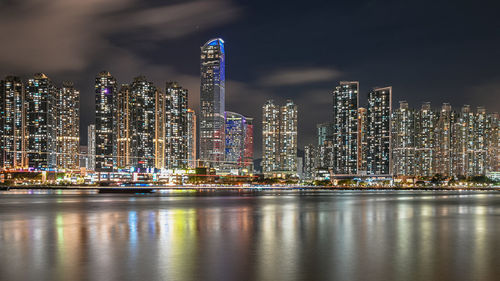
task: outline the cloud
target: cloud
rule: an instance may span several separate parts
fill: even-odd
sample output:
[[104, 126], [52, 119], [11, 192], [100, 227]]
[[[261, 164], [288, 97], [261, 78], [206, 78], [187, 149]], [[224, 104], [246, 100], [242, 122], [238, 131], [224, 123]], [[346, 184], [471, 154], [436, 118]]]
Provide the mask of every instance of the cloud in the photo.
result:
[[53, 0], [49, 1], [35, 0], [21, 0], [0, 3], [0, 32], [2, 39], [0, 58], [1, 71], [34, 72], [40, 71], [49, 72], [80, 71], [84, 70], [98, 59], [104, 59], [116, 53], [121, 53], [109, 38], [117, 34], [140, 34], [152, 41], [176, 38], [226, 23], [237, 18], [240, 10], [227, 0], [185, 1], [179, 4], [173, 4], [144, 8], [141, 0]]
[[174, 38], [197, 31], [201, 29], [207, 29], [236, 19], [240, 15], [241, 10], [226, 1], [193, 1], [184, 3], [146, 9], [132, 14], [126, 14], [118, 21], [125, 23], [118, 26], [118, 30], [125, 27], [140, 28], [145, 28], [149, 29], [148, 36], [150, 39], [157, 40], [168, 38]]
[[265, 76], [260, 79], [260, 83], [264, 86], [288, 86], [321, 82], [330, 81], [339, 77], [343, 74], [338, 70], [330, 68], [293, 68], [291, 69], [285, 69], [277, 71]]

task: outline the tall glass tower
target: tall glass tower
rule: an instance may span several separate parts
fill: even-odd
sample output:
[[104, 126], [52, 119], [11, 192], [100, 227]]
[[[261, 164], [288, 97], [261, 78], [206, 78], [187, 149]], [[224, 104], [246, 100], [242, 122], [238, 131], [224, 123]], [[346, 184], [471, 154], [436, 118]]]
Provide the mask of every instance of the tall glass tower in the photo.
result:
[[219, 38], [208, 40], [201, 48], [201, 57], [200, 68], [201, 72], [200, 105], [201, 109], [200, 118], [200, 160], [204, 166], [209, 167], [218, 168], [224, 159], [225, 143], [224, 115], [225, 111], [225, 62], [224, 41]]

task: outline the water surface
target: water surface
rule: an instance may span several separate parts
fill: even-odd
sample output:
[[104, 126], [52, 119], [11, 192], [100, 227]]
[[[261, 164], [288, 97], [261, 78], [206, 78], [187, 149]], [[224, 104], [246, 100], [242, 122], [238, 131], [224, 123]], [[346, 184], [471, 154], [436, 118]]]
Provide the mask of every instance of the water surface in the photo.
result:
[[145, 195], [95, 194], [79, 194], [75, 192], [0, 192], [0, 280], [273, 280], [500, 280], [500, 192], [304, 192], [226, 193], [209, 192], [199, 193], [185, 191]]

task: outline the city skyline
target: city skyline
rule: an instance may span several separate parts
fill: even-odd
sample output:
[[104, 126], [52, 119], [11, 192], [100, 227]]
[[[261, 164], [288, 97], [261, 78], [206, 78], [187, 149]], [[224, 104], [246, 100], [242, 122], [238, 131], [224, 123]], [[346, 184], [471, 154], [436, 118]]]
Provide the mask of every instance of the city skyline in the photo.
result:
[[0, 257], [0, 280], [287, 280], [497, 280], [500, 272], [496, 262], [500, 257], [500, 69], [500, 1], [391, 1], [369, 0], [329, 1], [239, 0], [0, 0]]
[[[93, 119], [93, 81], [95, 74], [105, 68], [118, 79], [119, 84], [127, 82], [142, 74], [159, 86], [168, 81], [177, 81], [190, 92], [189, 107], [199, 111], [199, 47], [209, 38], [222, 37], [227, 45], [226, 107], [245, 116], [255, 116], [256, 130], [260, 130], [260, 107], [268, 97], [282, 104], [287, 98], [294, 100], [307, 115], [301, 116], [299, 147], [313, 142], [317, 123], [330, 121], [328, 106], [330, 90], [339, 81], [360, 80], [360, 105], [366, 107], [368, 93], [372, 87], [391, 85], [394, 90], [393, 101], [406, 100], [413, 105], [429, 101], [436, 109], [444, 102], [451, 102], [456, 110], [466, 103], [475, 108], [483, 104], [489, 111], [500, 111], [499, 92], [500, 78], [494, 62], [499, 60], [499, 40], [492, 36], [498, 25], [498, 18], [491, 13], [497, 9], [497, 2], [478, 6], [460, 3], [451, 11], [442, 3], [432, 3], [433, 10], [425, 9], [426, 1], [407, 5], [396, 3], [371, 3], [367, 1], [344, 3], [313, 3], [304, 11], [300, 5], [287, 3], [287, 11], [278, 20], [269, 12], [282, 4], [278, 0], [270, 4], [263, 1], [244, 2], [223, 0], [166, 4], [155, 1], [115, 1], [122, 5], [97, 7], [91, 3], [69, 3], [76, 9], [67, 9], [55, 4], [42, 9], [31, 9], [37, 12], [37, 17], [23, 12], [36, 5], [36, 1], [22, 1], [23, 5], [10, 1], [2, 3], [2, 27], [10, 26], [5, 34], [8, 38], [0, 48], [0, 78], [12, 74], [28, 77], [37, 72], [43, 72], [57, 81], [72, 81], [81, 92], [82, 110], [80, 128], [86, 128]], [[40, 26], [53, 31], [40, 39], [37, 50], [20, 43], [37, 34], [35, 29], [22, 28], [23, 21], [30, 26]], [[162, 21], [147, 21], [147, 15], [168, 15], [186, 6], [185, 12], [177, 12], [177, 21], [166, 16]], [[142, 24], [135, 25], [118, 20], [124, 16]], [[336, 35], [346, 39], [347, 44], [334, 44]], [[329, 10], [341, 14], [342, 18], [327, 16]], [[81, 144], [86, 143], [86, 134], [81, 134]], [[302, 44], [307, 45], [308, 52], [301, 51]], [[294, 24], [297, 18], [301, 19], [301, 25]], [[260, 136], [256, 135], [256, 143], [260, 143]], [[441, 10], [446, 10], [446, 17], [442, 16]], [[256, 155], [262, 154], [258, 145]], [[374, 20], [378, 23], [374, 33]]]

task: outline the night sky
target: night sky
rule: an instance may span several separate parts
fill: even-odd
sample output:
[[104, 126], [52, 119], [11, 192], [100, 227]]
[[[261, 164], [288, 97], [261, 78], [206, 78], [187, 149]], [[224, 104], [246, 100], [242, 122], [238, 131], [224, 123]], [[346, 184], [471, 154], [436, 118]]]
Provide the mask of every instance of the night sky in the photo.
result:
[[261, 107], [268, 98], [282, 104], [289, 97], [299, 106], [299, 148], [315, 141], [315, 124], [330, 121], [332, 104], [331, 91], [340, 80], [360, 80], [360, 105], [365, 105], [368, 91], [375, 86], [393, 86], [393, 107], [398, 107], [398, 101], [407, 100], [412, 107], [420, 107], [422, 102], [430, 101], [435, 108], [448, 101], [457, 109], [465, 104], [486, 106], [488, 111], [500, 111], [500, 1], [277, 1], [265, 0], [233, 1], [225, 0], [199, 1], [87, 0], [2, 0], [0, 4], [0, 76], [14, 74], [25, 78], [36, 72], [44, 72], [59, 85], [65, 80], [72, 80], [81, 91], [81, 125], [82, 143], [86, 143], [86, 126], [94, 120], [94, 77], [99, 70], [108, 69], [120, 83], [130, 83], [133, 77], [143, 74], [163, 89], [166, 81], [177, 81], [189, 90], [190, 107], [199, 110], [199, 62], [200, 48], [209, 38], [222, 37], [226, 44], [226, 109], [256, 118], [255, 151], [258, 158], [261, 150]]

